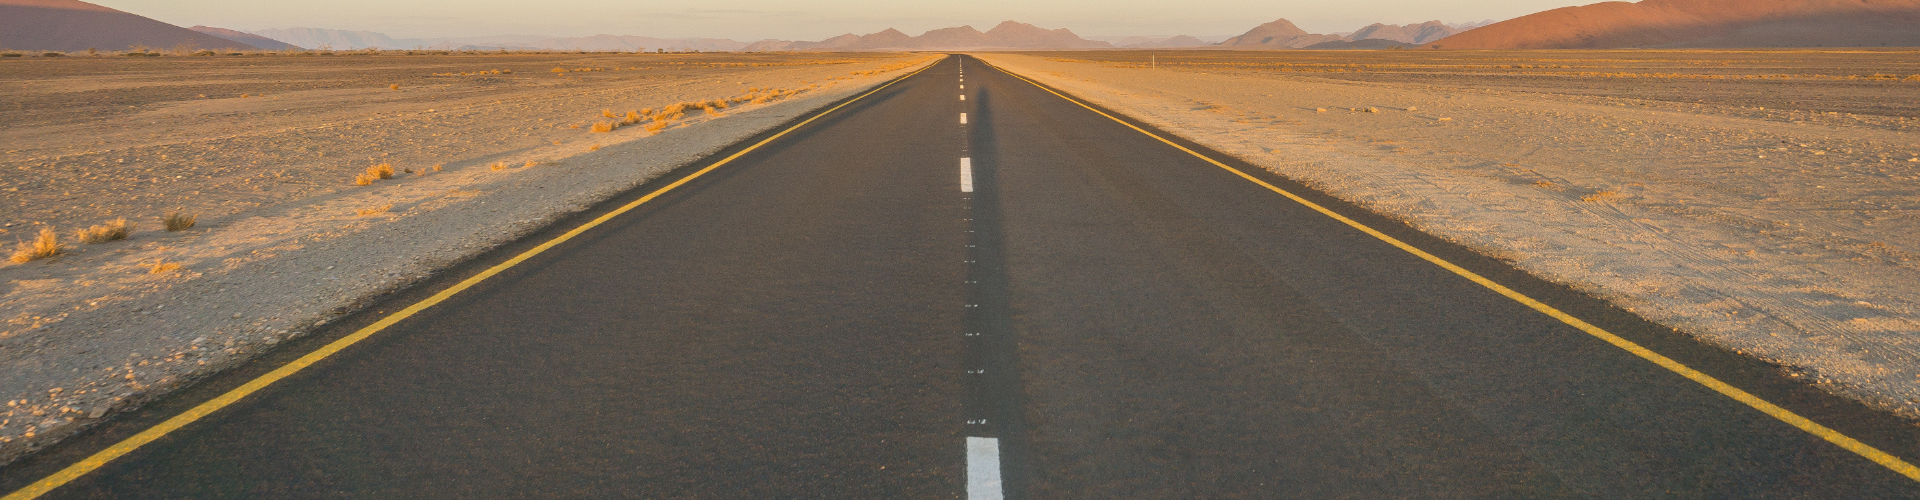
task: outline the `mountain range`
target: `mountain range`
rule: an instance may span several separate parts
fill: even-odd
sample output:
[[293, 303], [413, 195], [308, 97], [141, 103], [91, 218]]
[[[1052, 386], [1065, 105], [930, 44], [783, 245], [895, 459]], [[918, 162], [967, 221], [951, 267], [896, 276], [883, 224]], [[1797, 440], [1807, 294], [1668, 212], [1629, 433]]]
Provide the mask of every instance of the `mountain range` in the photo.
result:
[[966, 26], [930, 30], [918, 36], [910, 36], [892, 28], [879, 32], [863, 35], [846, 34], [815, 42], [776, 40], [762, 40], [739, 49], [743, 51], [790, 51], [813, 50], [848, 51], [911, 50], [1025, 49], [1085, 49], [1114, 47], [1112, 43], [1085, 39], [1064, 28], [1050, 30], [1009, 20], [1004, 22], [985, 32]]
[[1257, 26], [1242, 35], [1225, 40], [1219, 44], [1222, 48], [1245, 49], [1323, 49], [1364, 48], [1386, 48], [1390, 46], [1416, 46], [1446, 38], [1494, 22], [1490, 20], [1478, 23], [1448, 24], [1437, 20], [1416, 24], [1403, 25], [1373, 24], [1351, 33], [1321, 34], [1308, 33], [1284, 18]]
[[731, 51], [746, 47], [746, 43], [726, 39], [708, 38], [660, 38], [641, 36], [598, 35], [586, 37], [558, 37], [534, 35], [502, 35], [477, 37], [396, 39], [378, 32], [303, 28], [256, 30], [248, 33], [311, 49], [328, 48], [338, 50], [376, 49], [541, 50], [635, 51], [663, 49], [673, 51], [695, 50], [708, 51]]

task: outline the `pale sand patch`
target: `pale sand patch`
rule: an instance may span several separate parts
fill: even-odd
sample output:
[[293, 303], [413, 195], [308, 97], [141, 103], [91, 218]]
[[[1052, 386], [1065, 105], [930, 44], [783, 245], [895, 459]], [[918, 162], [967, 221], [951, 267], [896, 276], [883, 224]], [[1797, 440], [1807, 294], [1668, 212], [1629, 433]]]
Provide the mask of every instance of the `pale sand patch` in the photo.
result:
[[1905, 161], [1920, 152], [1920, 134], [1903, 127], [1901, 119], [1825, 112], [1816, 124], [1802, 114], [1658, 102], [1527, 92], [1500, 92], [1405, 83], [1376, 83], [1254, 72], [1227, 74], [1123, 67], [1010, 54], [980, 54], [989, 62], [1408, 222], [1423, 230], [1512, 261], [1531, 273], [1580, 288], [1647, 317], [1724, 347], [1791, 367], [1826, 388], [1911, 417], [1920, 417], [1920, 217], [1920, 163]]
[[[593, 86], [551, 74], [514, 90], [483, 92], [449, 83], [443, 94], [383, 104], [399, 93], [384, 88], [280, 93], [278, 97], [166, 102], [119, 119], [148, 126], [112, 129], [125, 143], [94, 144], [96, 133], [60, 143], [59, 135], [90, 126], [53, 120], [0, 132], [11, 147], [36, 148], [7, 158], [23, 172], [38, 168], [72, 177], [15, 178], [0, 204], [39, 212], [7, 214], [71, 226], [112, 214], [131, 213], [140, 227], [131, 240], [81, 247], [53, 260], [1, 266], [0, 397], [9, 403], [0, 419], [0, 464], [92, 423], [242, 360], [363, 306], [363, 299], [394, 290], [727, 146], [923, 66], [938, 56], [871, 55], [842, 64], [742, 70], [729, 73], [682, 71], [667, 78], [607, 80]], [[599, 112], [743, 95], [754, 87], [805, 91], [761, 104], [738, 103], [715, 117], [696, 112], [655, 135], [636, 125], [601, 134], [568, 125], [603, 120]], [[197, 227], [173, 234], [160, 230], [160, 205], [192, 207], [202, 215]], [[351, 185], [351, 175], [378, 161], [416, 170], [366, 186]], [[86, 179], [146, 174], [140, 189]], [[115, 168], [117, 158], [138, 158], [138, 169]], [[149, 192], [165, 201], [152, 206], [140, 200]], [[161, 263], [179, 264], [178, 270], [152, 272]]]

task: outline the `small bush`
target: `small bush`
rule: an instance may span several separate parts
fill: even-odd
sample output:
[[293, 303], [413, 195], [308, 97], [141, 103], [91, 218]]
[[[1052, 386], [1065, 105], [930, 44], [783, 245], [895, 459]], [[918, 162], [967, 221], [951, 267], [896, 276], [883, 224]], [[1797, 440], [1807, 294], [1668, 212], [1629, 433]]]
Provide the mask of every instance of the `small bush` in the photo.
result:
[[615, 115], [611, 109], [603, 109], [601, 116], [605, 118], [619, 118], [619, 116]]
[[166, 215], [163, 219], [163, 225], [166, 231], [175, 232], [187, 229], [193, 227], [197, 221], [197, 216], [180, 212], [174, 212]]
[[592, 125], [591, 132], [598, 133], [608, 133], [613, 131], [615, 127], [613, 123], [609, 122], [597, 122]]
[[78, 231], [76, 239], [85, 244], [96, 244], [110, 241], [126, 239], [134, 228], [125, 218], [119, 218], [105, 224], [97, 225]]
[[22, 57], [24, 54], [18, 53], [7, 52], [9, 53], [0, 53], [0, 57]]
[[381, 180], [392, 178], [395, 172], [394, 167], [388, 163], [383, 163], [375, 165], [366, 168], [365, 175], [374, 179]]
[[363, 173], [361, 174], [356, 174], [353, 180], [354, 184], [363, 186], [370, 185], [379, 178], [375, 176]]
[[208, 50], [203, 50], [192, 53], [193, 56], [214, 56], [218, 54], [213, 51]]
[[602, 148], [602, 146], [597, 144], [593, 145], [592, 144], [589, 148], [590, 151], [597, 151]]
[[392, 90], [399, 90], [400, 87], [399, 84], [391, 84], [389, 88]]
[[59, 52], [46, 52], [42, 54], [41, 53], [41, 57], [64, 57], [66, 54]]
[[442, 171], [444, 167], [444, 164], [435, 164], [432, 168], [431, 170], [437, 172]]
[[503, 163], [496, 162], [496, 163], [489, 165], [490, 169], [494, 171], [499, 171], [505, 169], [507, 166]]
[[11, 255], [10, 260], [16, 263], [24, 263], [58, 255], [63, 249], [57, 238], [57, 233], [51, 228], [43, 228], [36, 239], [32, 241], [19, 243], [15, 252]]

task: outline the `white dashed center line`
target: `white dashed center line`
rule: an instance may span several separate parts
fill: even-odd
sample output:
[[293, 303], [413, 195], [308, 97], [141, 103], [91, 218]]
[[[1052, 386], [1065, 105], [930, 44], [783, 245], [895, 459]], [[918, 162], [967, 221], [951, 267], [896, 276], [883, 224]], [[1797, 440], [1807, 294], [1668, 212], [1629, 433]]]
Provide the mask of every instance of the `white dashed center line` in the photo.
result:
[[963, 112], [963, 113], [960, 114], [960, 123], [963, 124], [967, 124], [967, 114]]
[[960, 184], [962, 192], [973, 192], [973, 177], [971, 171], [970, 158], [960, 158]]
[[967, 437], [967, 495], [969, 500], [1002, 500], [1004, 496], [1001, 482], [999, 448], [997, 438]]
[[966, 96], [964, 94], [960, 94], [962, 95], [959, 95], [959, 99], [963, 101], [966, 100]]

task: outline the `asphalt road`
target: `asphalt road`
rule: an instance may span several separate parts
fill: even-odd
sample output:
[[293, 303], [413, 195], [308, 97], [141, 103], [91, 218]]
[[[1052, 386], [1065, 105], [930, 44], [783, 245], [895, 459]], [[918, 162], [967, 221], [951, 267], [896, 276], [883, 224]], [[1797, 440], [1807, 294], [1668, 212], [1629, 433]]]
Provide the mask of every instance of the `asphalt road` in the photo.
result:
[[[1569, 497], [1920, 498], [1920, 483], [1649, 362], [1242, 178], [975, 60], [956, 56], [799, 129], [53, 491], [47, 498], [626, 497], [674, 498], [1458, 498]], [[1700, 344], [1598, 301], [1192, 145], [1188, 146], [1909, 462], [1920, 455], [1920, 428], [1825, 394], [1762, 364]], [[0, 485], [11, 491], [290, 359], [571, 228], [591, 213], [463, 267], [320, 335], [0, 471]], [[689, 174], [689, 169], [609, 203], [604, 211]]]

